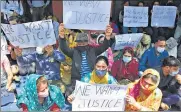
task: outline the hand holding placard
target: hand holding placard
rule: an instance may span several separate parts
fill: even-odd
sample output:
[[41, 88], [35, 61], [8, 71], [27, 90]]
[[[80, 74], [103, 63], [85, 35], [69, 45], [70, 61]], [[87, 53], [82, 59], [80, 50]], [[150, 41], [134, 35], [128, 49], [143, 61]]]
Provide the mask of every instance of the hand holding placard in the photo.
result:
[[65, 29], [64, 28], [64, 24], [62, 22], [59, 27], [59, 34], [60, 38], [64, 38], [64, 33]]
[[112, 29], [113, 30], [110, 25], [107, 25], [105, 33], [107, 41], [108, 39], [109, 41], [112, 33]]

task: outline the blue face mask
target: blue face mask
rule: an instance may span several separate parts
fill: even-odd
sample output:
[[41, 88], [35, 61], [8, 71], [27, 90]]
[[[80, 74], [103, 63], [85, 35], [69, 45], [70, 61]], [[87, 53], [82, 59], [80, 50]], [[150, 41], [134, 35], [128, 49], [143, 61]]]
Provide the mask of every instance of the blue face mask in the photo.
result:
[[179, 70], [176, 71], [172, 72], [171, 71], [170, 75], [173, 76], [177, 75], [179, 72]]
[[108, 70], [97, 70], [95, 71], [97, 76], [101, 76], [101, 77], [105, 75], [106, 75], [107, 71]]
[[127, 57], [123, 56], [123, 61], [126, 63], [130, 62], [132, 59], [132, 57]]

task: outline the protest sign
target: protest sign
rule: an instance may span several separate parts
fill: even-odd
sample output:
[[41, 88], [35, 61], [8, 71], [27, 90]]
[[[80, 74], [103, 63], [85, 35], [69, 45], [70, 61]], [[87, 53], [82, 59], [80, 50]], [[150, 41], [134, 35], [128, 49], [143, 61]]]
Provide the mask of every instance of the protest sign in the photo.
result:
[[65, 26], [65, 28], [72, 29], [76, 29], [93, 30], [105, 30], [107, 25], [109, 24], [110, 13], [111, 5], [111, 1], [86, 1], [75, 1], [71, 0], [73, 1], [63, 1], [63, 22]]
[[176, 14], [177, 10], [177, 7], [173, 6], [153, 6], [153, 9], [151, 21], [151, 26], [154, 27], [174, 27], [175, 23]]
[[128, 6], [124, 6], [124, 15], [123, 22], [123, 26], [128, 27], [147, 27], [148, 25], [148, 7], [138, 7]]
[[1, 27], [8, 39], [14, 47], [15, 46], [19, 46], [21, 48], [36, 47], [40, 46], [43, 47], [47, 45], [52, 45], [56, 43], [56, 40], [52, 23], [52, 20], [42, 20], [44, 21], [39, 21], [26, 23], [13, 25], [7, 24], [1, 24]]
[[75, 111], [124, 111], [125, 107], [125, 98], [126, 94], [127, 86], [116, 85], [104, 84], [93, 84], [85, 83], [78, 81], [76, 81], [76, 86], [73, 94], [75, 97], [74, 101], [72, 103], [72, 110]]
[[8, 52], [8, 47], [7, 42], [5, 36], [1, 34], [1, 53], [6, 54], [10, 54], [9, 50]]
[[115, 48], [113, 49], [117, 50], [124, 49], [124, 47], [133, 47], [133, 48], [137, 46], [139, 43], [143, 35], [143, 33], [131, 33], [133, 34], [128, 34], [116, 35], [115, 38], [116, 39]]

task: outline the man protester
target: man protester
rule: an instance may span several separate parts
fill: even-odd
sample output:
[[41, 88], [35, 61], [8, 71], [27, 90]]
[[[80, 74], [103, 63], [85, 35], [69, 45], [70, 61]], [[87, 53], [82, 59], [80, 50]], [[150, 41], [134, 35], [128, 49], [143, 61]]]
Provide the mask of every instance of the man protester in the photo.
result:
[[107, 50], [110, 45], [110, 38], [112, 33], [112, 29], [110, 25], [107, 26], [105, 33], [106, 37], [102, 45], [98, 47], [95, 48], [88, 45], [88, 34], [86, 33], [80, 33], [78, 34], [76, 39], [77, 45], [77, 47], [73, 48], [69, 48], [67, 45], [66, 40], [64, 37], [64, 25], [65, 24], [61, 23], [59, 28], [60, 44], [60, 48], [65, 55], [69, 56], [72, 60], [72, 67], [71, 74], [72, 72], [71, 79], [71, 86], [70, 84], [67, 88], [65, 95], [68, 96], [72, 93], [75, 87], [76, 80], [82, 80], [80, 79], [89, 73], [94, 69], [94, 65], [95, 63], [96, 57], [102, 53]]
[[161, 90], [163, 94], [162, 103], [161, 102], [161, 107], [163, 110], [167, 110], [174, 104], [178, 103], [179, 99], [179, 97], [178, 93], [181, 83], [181, 75], [177, 73], [179, 73], [179, 68], [181, 64], [179, 60], [172, 56], [170, 56], [168, 57], [163, 60], [163, 63], [161, 67], [154, 68], [159, 72], [160, 76], [160, 81], [159, 86], [158, 86]]
[[154, 47], [151, 48], [145, 51], [140, 60], [139, 67], [139, 71], [140, 71], [139, 73], [141, 76], [142, 72], [143, 72], [148, 68], [160, 67], [162, 63], [163, 59], [169, 56], [167, 51], [165, 49], [166, 45], [166, 41], [165, 37], [159, 36], [156, 40]]

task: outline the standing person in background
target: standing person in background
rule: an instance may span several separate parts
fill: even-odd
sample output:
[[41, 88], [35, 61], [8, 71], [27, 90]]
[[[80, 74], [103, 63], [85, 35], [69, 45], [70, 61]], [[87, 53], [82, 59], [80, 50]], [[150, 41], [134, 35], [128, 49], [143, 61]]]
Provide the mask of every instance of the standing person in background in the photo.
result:
[[[128, 0], [124, 0], [123, 5], [124, 5], [123, 8], [123, 10], [120, 11], [119, 16], [119, 21], [121, 24], [122, 28], [122, 32], [123, 34], [127, 34], [129, 29], [129, 27], [124, 27], [123, 24], [124, 13], [124, 6], [128, 6], [130, 6], [130, 1]], [[132, 33], [137, 33], [137, 29], [138, 30], [136, 27], [132, 27], [130, 28]]]
[[77, 45], [77, 47], [73, 48], [72, 49], [68, 47], [66, 41], [65, 36], [65, 32], [64, 25], [65, 24], [61, 23], [59, 29], [60, 43], [60, 47], [63, 53], [68, 56], [72, 59], [72, 72], [71, 81], [72, 81], [70, 86], [68, 87], [66, 95], [70, 95], [74, 89], [75, 87], [76, 80], [82, 80], [80, 79], [89, 73], [94, 69], [94, 64], [97, 56], [104, 52], [109, 47], [110, 43], [110, 39], [112, 31], [112, 29], [110, 25], [107, 26], [105, 33], [106, 37], [104, 40], [103, 44], [100, 46], [95, 48], [88, 45], [88, 34], [86, 33], [80, 33], [78, 34], [76, 39]]
[[44, 17], [45, 9], [50, 2], [50, 0], [27, 0], [28, 3], [30, 7], [30, 12], [32, 15], [32, 21], [38, 21], [43, 19]]
[[9, 21], [9, 17], [14, 16], [23, 15], [23, 9], [21, 0], [2, 0], [1, 3], [1, 11], [4, 15], [4, 19], [8, 21]]

